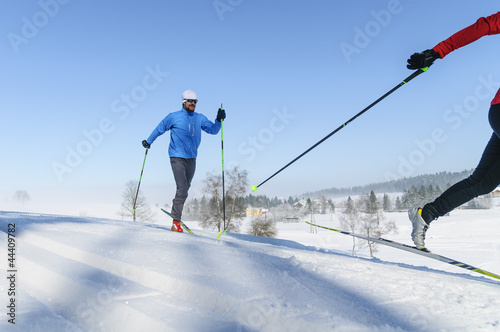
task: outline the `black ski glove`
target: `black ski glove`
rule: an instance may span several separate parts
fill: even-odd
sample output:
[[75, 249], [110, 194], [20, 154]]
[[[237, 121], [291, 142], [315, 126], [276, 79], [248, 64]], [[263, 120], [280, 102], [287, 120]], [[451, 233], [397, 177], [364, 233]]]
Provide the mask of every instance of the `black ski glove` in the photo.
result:
[[219, 122], [220, 122], [226, 118], [226, 114], [224, 109], [223, 108], [219, 108], [218, 111], [216, 120]]
[[428, 49], [420, 53], [414, 53], [407, 61], [407, 68], [413, 70], [431, 66], [435, 60], [440, 58], [440, 54], [436, 52], [432, 49]]
[[147, 149], [151, 148], [150, 147], [150, 144], [146, 141], [148, 140], [143, 140], [142, 143], [143, 147]]

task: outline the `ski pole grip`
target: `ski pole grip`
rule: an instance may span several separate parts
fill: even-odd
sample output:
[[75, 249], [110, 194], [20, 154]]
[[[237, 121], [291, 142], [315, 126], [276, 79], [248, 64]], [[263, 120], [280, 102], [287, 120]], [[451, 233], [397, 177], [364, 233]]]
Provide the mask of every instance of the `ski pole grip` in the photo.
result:
[[404, 80], [403, 79], [403, 84], [405, 84], [407, 83], [422, 73], [427, 71], [429, 67], [425, 67], [417, 70], [409, 76]]

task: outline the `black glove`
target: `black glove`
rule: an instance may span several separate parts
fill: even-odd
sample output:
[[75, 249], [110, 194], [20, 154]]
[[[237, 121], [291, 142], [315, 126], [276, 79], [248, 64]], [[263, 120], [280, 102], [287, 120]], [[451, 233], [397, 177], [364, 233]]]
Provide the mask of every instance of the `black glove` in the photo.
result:
[[218, 111], [216, 120], [219, 122], [220, 122], [226, 118], [226, 114], [224, 109], [223, 108], [219, 108]]
[[142, 143], [143, 147], [147, 149], [151, 148], [150, 147], [150, 144], [146, 141], [148, 140], [143, 140]]
[[420, 53], [414, 53], [407, 61], [408, 65], [407, 66], [408, 69], [418, 69], [431, 66], [435, 60], [440, 58], [440, 54], [436, 52], [432, 49], [428, 49]]

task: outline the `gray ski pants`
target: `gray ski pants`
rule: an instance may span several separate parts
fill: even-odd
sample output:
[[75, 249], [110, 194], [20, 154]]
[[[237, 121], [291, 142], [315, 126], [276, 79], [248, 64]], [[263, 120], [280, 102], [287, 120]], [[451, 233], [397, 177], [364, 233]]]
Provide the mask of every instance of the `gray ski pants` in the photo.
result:
[[195, 173], [196, 165], [196, 159], [187, 159], [176, 157], [171, 157], [170, 161], [174, 177], [176, 184], [176, 194], [173, 203], [171, 211], [172, 218], [175, 220], [181, 220], [184, 204], [188, 196], [188, 191]]

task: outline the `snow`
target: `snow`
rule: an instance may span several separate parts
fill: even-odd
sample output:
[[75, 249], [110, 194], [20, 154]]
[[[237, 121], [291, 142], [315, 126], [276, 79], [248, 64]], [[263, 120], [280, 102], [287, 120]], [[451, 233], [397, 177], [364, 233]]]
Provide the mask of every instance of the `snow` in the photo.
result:
[[[278, 223], [278, 239], [260, 238], [242, 234], [227, 234], [216, 240], [217, 232], [202, 230], [194, 221], [187, 224], [195, 231], [195, 235], [173, 233], [169, 229], [171, 220], [166, 216], [162, 224], [144, 224], [118, 220], [0, 211], [0, 254], [3, 272], [8, 276], [8, 224], [15, 224], [15, 284], [4, 277], [1, 284], [0, 307], [4, 308], [0, 325], [3, 331], [500, 331], [500, 280], [389, 247], [379, 246], [374, 258], [369, 257], [368, 250], [357, 247], [356, 256], [351, 256], [353, 238], [318, 228], [314, 233], [306, 223]], [[458, 210], [434, 223], [428, 231], [427, 245], [435, 252], [500, 275], [500, 207], [488, 210]], [[410, 226], [405, 213], [389, 213], [386, 219], [396, 221], [400, 232], [384, 237], [409, 244]], [[337, 215], [315, 215], [316, 223], [338, 228]], [[8, 307], [12, 297], [15, 301], [15, 325], [9, 323]], [[13, 286], [16, 296], [7, 295]]]

